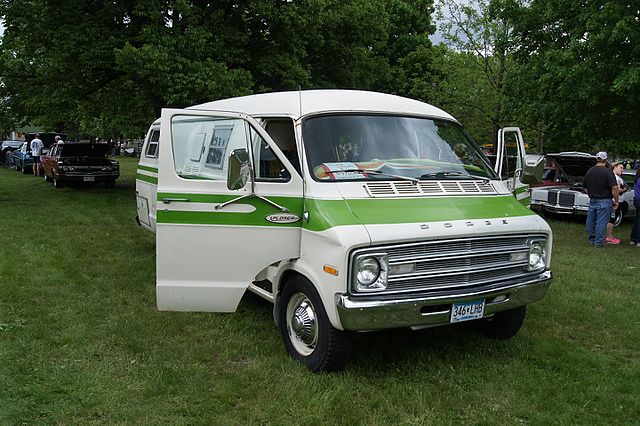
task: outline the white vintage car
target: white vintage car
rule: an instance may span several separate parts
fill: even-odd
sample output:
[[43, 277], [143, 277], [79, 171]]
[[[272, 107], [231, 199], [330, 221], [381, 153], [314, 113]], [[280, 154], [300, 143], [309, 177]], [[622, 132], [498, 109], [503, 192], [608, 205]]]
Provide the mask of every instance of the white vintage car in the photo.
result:
[[[588, 195], [583, 192], [582, 182], [585, 174], [596, 162], [595, 156], [586, 153], [576, 152], [564, 152], [555, 154], [546, 154], [547, 161], [542, 186], [532, 188], [530, 209], [552, 213], [574, 215], [587, 215], [590, 200]], [[612, 217], [614, 226], [618, 226], [625, 216], [635, 216], [635, 208], [633, 204], [634, 193], [632, 189], [620, 196], [619, 208], [613, 212]], [[628, 183], [632, 181], [635, 173], [631, 171], [625, 171], [622, 178]]]

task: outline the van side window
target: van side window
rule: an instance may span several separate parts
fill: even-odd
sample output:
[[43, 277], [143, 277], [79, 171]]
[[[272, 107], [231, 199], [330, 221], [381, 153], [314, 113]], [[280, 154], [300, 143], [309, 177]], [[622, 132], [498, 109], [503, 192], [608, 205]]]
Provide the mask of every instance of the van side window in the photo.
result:
[[507, 132], [504, 136], [505, 147], [502, 170], [502, 180], [512, 178], [515, 176], [515, 171], [522, 168], [520, 153], [520, 147], [517, 136], [517, 133], [513, 132]]
[[296, 143], [293, 122], [290, 118], [283, 120], [271, 120], [267, 122], [265, 129], [270, 136], [292, 165], [299, 175], [301, 175], [300, 163]]
[[175, 170], [178, 176], [185, 179], [210, 180], [227, 180], [228, 159], [231, 153], [237, 149], [247, 150], [247, 134], [244, 120], [233, 118], [202, 116], [179, 116], [172, 117], [172, 144]]
[[145, 155], [147, 156], [145, 157], [150, 157], [154, 158], [158, 156], [158, 152], [159, 130], [153, 130], [150, 136], [149, 141]]
[[252, 127], [250, 133], [253, 152], [253, 160], [255, 171], [255, 175], [256, 181], [277, 182], [284, 182], [288, 181], [290, 177], [289, 173], [268, 144]]

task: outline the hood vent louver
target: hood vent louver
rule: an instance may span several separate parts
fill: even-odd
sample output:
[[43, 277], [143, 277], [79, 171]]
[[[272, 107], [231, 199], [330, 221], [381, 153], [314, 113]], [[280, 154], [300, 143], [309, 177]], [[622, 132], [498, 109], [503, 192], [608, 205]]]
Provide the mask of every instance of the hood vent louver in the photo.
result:
[[420, 182], [416, 185], [410, 182], [400, 181], [402, 182], [369, 182], [364, 185], [370, 196], [374, 198], [385, 197], [404, 197], [434, 195], [469, 195], [473, 194], [490, 195], [494, 195], [498, 193], [490, 182], [478, 181], [428, 181]]

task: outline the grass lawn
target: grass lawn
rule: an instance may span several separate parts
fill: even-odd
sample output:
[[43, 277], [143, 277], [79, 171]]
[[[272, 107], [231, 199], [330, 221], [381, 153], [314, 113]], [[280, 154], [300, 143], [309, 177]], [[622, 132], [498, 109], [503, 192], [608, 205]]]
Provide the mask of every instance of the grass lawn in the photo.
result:
[[513, 424], [638, 424], [640, 417], [640, 249], [627, 245], [631, 223], [626, 222], [615, 232], [625, 244], [598, 250], [588, 246], [581, 221], [549, 220], [554, 232], [553, 271], [556, 279], [544, 301], [530, 306], [525, 326], [515, 338], [506, 342], [489, 341], [468, 326], [439, 328], [415, 332], [401, 330], [360, 335], [356, 340], [353, 360], [343, 373], [314, 375], [288, 357], [272, 317], [270, 304], [248, 293], [236, 314], [177, 313], [158, 312], [155, 307], [155, 237], [135, 224], [135, 159], [121, 159], [122, 176], [114, 190], [101, 186], [56, 188], [40, 179], [7, 169], [0, 169], [0, 424], [44, 423], [289, 424]]

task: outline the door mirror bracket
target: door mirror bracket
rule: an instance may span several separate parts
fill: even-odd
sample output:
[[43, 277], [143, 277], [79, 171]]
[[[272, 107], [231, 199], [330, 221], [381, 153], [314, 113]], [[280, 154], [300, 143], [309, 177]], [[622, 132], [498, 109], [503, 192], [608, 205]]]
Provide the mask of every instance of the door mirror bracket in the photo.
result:
[[245, 148], [233, 150], [228, 159], [227, 188], [230, 190], [238, 190], [244, 188], [248, 180], [251, 180], [251, 193], [239, 197], [214, 206], [215, 210], [219, 210], [228, 205], [246, 198], [257, 198], [279, 209], [281, 212], [288, 213], [289, 209], [285, 207], [281, 206], [265, 197], [255, 194], [252, 170], [248, 154]]

